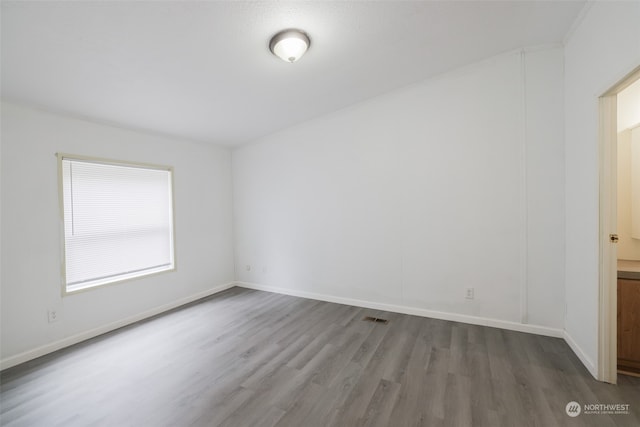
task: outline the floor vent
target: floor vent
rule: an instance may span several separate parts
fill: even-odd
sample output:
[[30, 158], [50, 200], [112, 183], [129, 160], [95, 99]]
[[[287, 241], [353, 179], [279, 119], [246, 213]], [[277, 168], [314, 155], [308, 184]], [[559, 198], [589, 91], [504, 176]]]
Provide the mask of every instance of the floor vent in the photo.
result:
[[378, 323], [387, 324], [389, 320], [375, 317], [367, 316], [363, 318], [364, 321], [368, 321]]

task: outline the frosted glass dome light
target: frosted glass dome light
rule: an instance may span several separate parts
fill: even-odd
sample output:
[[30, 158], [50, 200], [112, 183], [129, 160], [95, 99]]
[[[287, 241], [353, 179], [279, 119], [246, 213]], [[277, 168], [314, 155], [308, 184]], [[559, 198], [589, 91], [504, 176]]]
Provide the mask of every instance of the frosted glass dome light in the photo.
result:
[[272, 53], [287, 62], [293, 63], [300, 59], [307, 50], [310, 44], [310, 38], [302, 31], [293, 29], [289, 29], [280, 32], [273, 36], [270, 42], [269, 47]]

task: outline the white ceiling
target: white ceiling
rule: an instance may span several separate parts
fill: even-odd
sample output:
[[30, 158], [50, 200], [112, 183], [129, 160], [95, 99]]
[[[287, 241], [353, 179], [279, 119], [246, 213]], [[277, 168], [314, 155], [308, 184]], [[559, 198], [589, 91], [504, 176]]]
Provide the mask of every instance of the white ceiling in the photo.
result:
[[[128, 127], [227, 145], [238, 145], [286, 127], [443, 72], [500, 53], [526, 46], [561, 42], [584, 5], [584, 1], [486, 1], [406, 2], [395, 1], [281, 2], [277, 1], [157, 2], [15, 2], [3, 1], [1, 22], [2, 98]], [[305, 57], [295, 64], [288, 64], [270, 54], [268, 44], [271, 35], [287, 27], [300, 27], [311, 36], [311, 47]]]

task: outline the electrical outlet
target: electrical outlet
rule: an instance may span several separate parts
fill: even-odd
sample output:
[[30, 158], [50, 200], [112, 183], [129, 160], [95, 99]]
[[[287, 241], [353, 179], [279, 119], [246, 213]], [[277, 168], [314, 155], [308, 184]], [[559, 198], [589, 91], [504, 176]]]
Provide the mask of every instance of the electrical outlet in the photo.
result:
[[251, 265], [246, 265], [246, 271], [251, 271]]
[[59, 317], [59, 313], [57, 309], [48, 309], [48, 322], [51, 323], [58, 321]]
[[465, 298], [468, 299], [474, 299], [474, 288], [466, 288]]

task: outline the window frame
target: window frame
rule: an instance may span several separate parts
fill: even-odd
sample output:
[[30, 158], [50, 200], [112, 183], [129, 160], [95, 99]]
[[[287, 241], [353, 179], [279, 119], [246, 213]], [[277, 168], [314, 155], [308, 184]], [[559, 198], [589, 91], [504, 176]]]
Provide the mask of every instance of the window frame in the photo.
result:
[[[142, 279], [161, 274], [175, 272], [177, 268], [176, 231], [175, 192], [175, 175], [173, 166], [131, 161], [126, 161], [90, 156], [72, 154], [60, 152], [56, 153], [57, 161], [59, 212], [60, 259], [61, 273], [60, 277], [62, 296], [66, 296], [119, 284], [130, 281]], [[90, 285], [81, 288], [69, 290], [66, 277], [66, 244], [64, 206], [64, 191], [63, 160], [73, 160], [82, 162], [116, 166], [131, 167], [160, 170], [169, 172], [170, 176], [171, 198], [170, 203], [171, 217], [171, 236], [173, 265], [169, 268], [158, 271], [154, 271], [130, 277], [120, 277], [126, 275], [126, 272], [107, 282]]]

